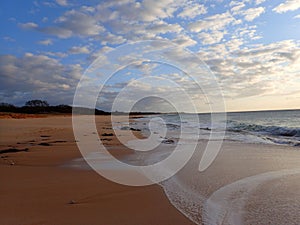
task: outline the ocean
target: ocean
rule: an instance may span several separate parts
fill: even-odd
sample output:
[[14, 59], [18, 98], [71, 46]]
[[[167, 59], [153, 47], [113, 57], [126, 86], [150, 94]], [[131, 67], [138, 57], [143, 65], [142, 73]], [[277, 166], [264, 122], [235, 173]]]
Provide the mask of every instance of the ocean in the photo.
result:
[[[277, 111], [265, 111], [243, 112], [231, 112], [226, 115], [226, 121], [220, 121], [226, 124], [225, 135], [224, 140], [251, 143], [274, 144], [279, 145], [300, 146], [300, 110], [281, 110]], [[162, 127], [166, 125], [169, 133], [168, 139], [177, 138], [181, 128], [183, 125], [191, 130], [196, 128], [199, 129], [199, 139], [207, 140], [210, 136], [211, 131], [222, 132], [224, 128], [217, 123], [211, 124], [211, 114], [197, 114], [198, 120], [195, 124], [195, 115], [185, 114], [160, 114], [138, 119], [138, 121], [147, 121], [158, 116], [163, 120], [156, 120], [155, 122], [158, 130], [161, 130]], [[135, 128], [140, 129], [147, 135], [148, 130], [147, 124], [138, 123], [133, 125]]]

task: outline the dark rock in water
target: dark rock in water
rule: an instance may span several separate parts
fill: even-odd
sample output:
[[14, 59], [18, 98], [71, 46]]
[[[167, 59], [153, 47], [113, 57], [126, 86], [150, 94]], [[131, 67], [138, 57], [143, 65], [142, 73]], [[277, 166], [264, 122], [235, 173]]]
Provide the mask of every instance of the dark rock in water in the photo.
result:
[[103, 133], [102, 136], [113, 136], [113, 133]]
[[174, 144], [175, 142], [175, 141], [171, 139], [168, 139], [164, 140], [160, 143], [167, 144]]
[[142, 116], [134, 116], [136, 117], [131, 117], [135, 119], [145, 118]]
[[130, 130], [130, 127], [126, 126], [122, 127], [121, 126], [121, 130]]
[[168, 123], [165, 125], [169, 128], [174, 129], [178, 129], [182, 126], [175, 124]]
[[142, 131], [140, 129], [132, 128], [129, 129], [132, 131]]
[[207, 127], [205, 128], [199, 128], [202, 130], [206, 130], [210, 131], [211, 129]]
[[120, 130], [125, 130], [138, 131], [142, 131], [139, 129], [134, 128], [126, 126], [125, 126], [120, 128], [122, 129]]

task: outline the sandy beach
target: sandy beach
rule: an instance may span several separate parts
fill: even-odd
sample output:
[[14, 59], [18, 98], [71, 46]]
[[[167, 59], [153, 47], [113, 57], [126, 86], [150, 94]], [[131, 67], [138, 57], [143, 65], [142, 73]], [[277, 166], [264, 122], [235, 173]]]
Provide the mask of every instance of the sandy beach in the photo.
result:
[[[293, 147], [265, 144], [243, 143], [231, 141], [225, 141], [219, 154], [213, 164], [201, 174], [198, 170], [199, 160], [208, 141], [200, 140], [194, 155], [181, 171], [173, 177], [159, 185], [153, 185], [145, 187], [133, 187], [116, 184], [105, 179], [91, 169], [83, 169], [85, 162], [80, 160], [80, 168], [72, 167], [75, 161], [81, 158], [73, 133], [71, 116], [65, 115], [55, 116], [49, 115], [37, 118], [22, 115], [21, 119], [4, 118], [0, 120], [1, 137], [0, 148], [0, 197], [1, 225], [30, 224], [112, 224], [116, 225], [133, 224], [170, 224], [174, 225], [199, 224], [299, 224], [300, 196], [299, 187], [300, 167], [299, 160], [300, 156], [298, 147]], [[110, 147], [112, 154], [118, 158], [128, 157], [133, 153], [121, 145], [111, 127], [109, 116], [96, 116], [96, 121], [99, 137], [105, 145]], [[121, 130], [119, 134], [126, 138], [132, 131], [137, 137], [142, 138], [141, 133], [137, 131]]]
[[[92, 170], [79, 170], [63, 166], [74, 159], [81, 157], [73, 136], [71, 120], [71, 116], [48, 116], [43, 118], [9, 119], [0, 119], [0, 126], [1, 139], [0, 146], [0, 178], [1, 182], [0, 189], [0, 207], [1, 215], [0, 224], [7, 225], [26, 224], [82, 224], [103, 224], [107, 225], [128, 224], [194, 224], [171, 205], [162, 188], [157, 185], [145, 187], [131, 187], [116, 184], [105, 179]], [[97, 125], [99, 133], [110, 132], [111, 126], [107, 116], [97, 116]], [[106, 144], [115, 146], [119, 144], [114, 136], [104, 141]], [[120, 145], [120, 152], [114, 154], [124, 154]], [[9, 152], [21, 150], [20, 152]], [[7, 150], [6, 154], [3, 150]]]
[[258, 0], [204, 0], [103, 0], [99, 1], [61, 0], [30, 0], [22, 1], [0, 0], [0, 41], [0, 225], [300, 225], [300, 31], [300, 0], [280, 0], [276, 1]]

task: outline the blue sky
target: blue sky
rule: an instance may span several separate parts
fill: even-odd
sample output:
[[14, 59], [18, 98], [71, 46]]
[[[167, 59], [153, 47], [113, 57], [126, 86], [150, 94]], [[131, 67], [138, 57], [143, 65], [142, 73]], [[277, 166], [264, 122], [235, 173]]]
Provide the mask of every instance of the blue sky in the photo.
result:
[[[151, 0], [139, 1], [131, 0], [109, 1], [75, 1], [71, 0], [31, 1], [2, 0], [0, 4], [0, 79], [0, 102], [7, 102], [19, 105], [30, 99], [37, 98], [48, 100], [52, 104], [71, 104], [77, 83], [84, 72], [97, 57], [103, 57], [108, 51], [113, 51], [119, 46], [137, 41], [150, 40], [167, 40], [191, 51], [207, 64], [215, 75], [222, 90], [228, 111], [271, 109], [300, 108], [300, 0], [207, 0], [203, 1], [181, 0], [174, 1], [168, 0]], [[118, 73], [106, 99], [111, 102], [119, 89], [136, 77], [130, 69]], [[180, 85], [185, 74], [168, 67], [148, 65], [144, 63], [140, 72], [154, 73], [158, 76], [168, 75], [175, 77], [179, 75], [182, 79], [176, 79]], [[154, 87], [150, 90], [162, 94], [169, 91]], [[109, 110], [109, 101], [97, 107]], [[137, 95], [143, 92], [145, 87], [141, 83], [140, 90], [135, 89]], [[199, 105], [199, 111], [206, 110]], [[191, 97], [199, 96], [200, 92]]]

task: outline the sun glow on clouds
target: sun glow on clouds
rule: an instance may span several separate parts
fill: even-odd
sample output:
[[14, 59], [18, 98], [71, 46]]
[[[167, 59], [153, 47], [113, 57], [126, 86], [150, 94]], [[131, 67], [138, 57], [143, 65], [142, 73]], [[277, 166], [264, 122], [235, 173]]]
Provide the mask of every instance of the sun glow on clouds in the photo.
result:
[[[135, 0], [103, 1], [94, 4], [90, 2], [70, 0], [57, 0], [55, 1], [36, 1], [20, 3], [24, 13], [17, 13], [12, 10], [15, 6], [7, 0], [3, 7], [0, 24], [3, 29], [0, 40], [1, 45], [0, 76], [1, 82], [0, 101], [20, 104], [31, 98], [42, 96], [53, 104], [71, 104], [75, 88], [80, 76], [93, 60], [102, 55], [100, 61], [105, 62], [105, 54], [123, 44], [146, 40], [169, 40], [176, 44], [189, 49], [207, 63], [216, 76], [222, 89], [229, 110], [245, 110], [285, 108], [297, 108], [300, 104], [300, 40], [300, 35], [296, 28], [300, 26], [300, 0], [282, 0], [278, 1], [262, 0], [221, 0], [217, 1], [171, 0], [155, 0], [139, 1]], [[134, 79], [135, 73], [156, 74], [162, 77], [170, 71], [145, 63], [141, 63], [132, 70], [126, 69], [119, 80], [112, 83], [104, 98], [112, 102], [115, 91], [127, 81]], [[172, 60], [180, 60], [191, 66], [195, 63], [181, 57], [182, 52], [172, 52]], [[147, 89], [141, 84], [136, 83], [136, 94]], [[186, 87], [189, 83], [182, 75], [177, 78]], [[189, 86], [192, 98], [199, 98], [198, 93], [192, 91], [194, 87]], [[158, 87], [156, 91], [167, 94], [168, 90]], [[279, 28], [271, 25], [280, 20]], [[295, 33], [281, 32], [283, 30], [295, 30]], [[148, 104], [160, 102], [147, 100], [144, 104]], [[106, 109], [107, 102], [100, 107]], [[140, 57], [128, 54], [128, 57]], [[271, 38], [268, 32], [274, 34]], [[270, 26], [277, 29], [270, 30]]]

